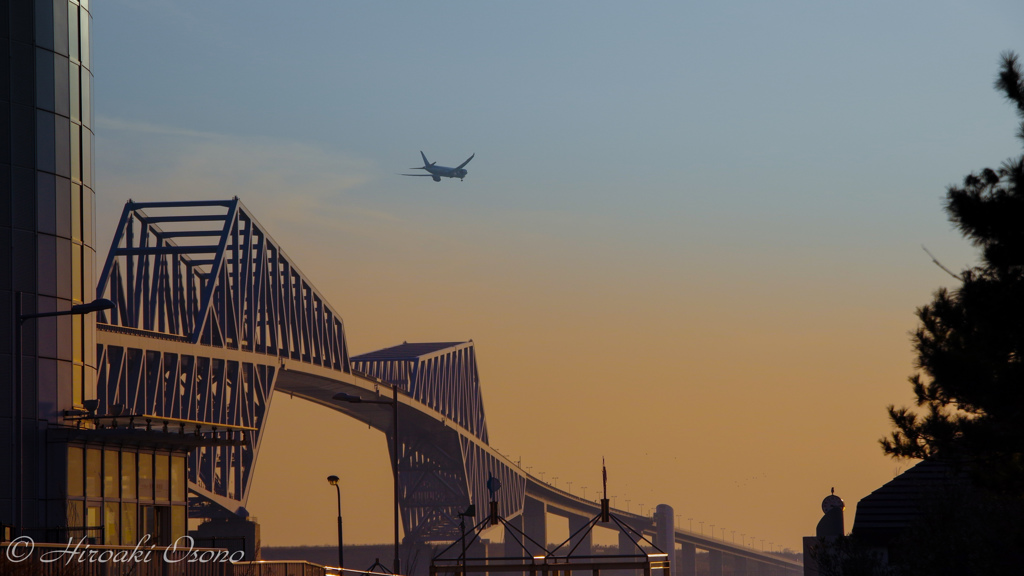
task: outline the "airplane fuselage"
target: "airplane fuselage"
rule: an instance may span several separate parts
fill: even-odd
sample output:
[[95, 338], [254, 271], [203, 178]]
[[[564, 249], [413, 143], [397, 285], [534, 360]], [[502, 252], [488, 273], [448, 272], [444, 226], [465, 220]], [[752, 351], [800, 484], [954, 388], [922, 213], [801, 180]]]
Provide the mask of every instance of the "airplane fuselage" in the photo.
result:
[[435, 181], [440, 181], [441, 177], [463, 179], [468, 173], [467, 169], [458, 168], [454, 168], [434, 165], [430, 165], [423, 168], [432, 175]]
[[410, 169], [424, 170], [428, 174], [401, 174], [405, 176], [429, 176], [436, 182], [440, 182], [441, 178], [459, 178], [461, 181], [469, 172], [463, 167], [470, 162], [475, 157], [475, 153], [459, 166], [452, 168], [453, 167], [438, 166], [434, 163], [430, 163], [421, 150], [421, 156], [425, 166], [412, 168]]

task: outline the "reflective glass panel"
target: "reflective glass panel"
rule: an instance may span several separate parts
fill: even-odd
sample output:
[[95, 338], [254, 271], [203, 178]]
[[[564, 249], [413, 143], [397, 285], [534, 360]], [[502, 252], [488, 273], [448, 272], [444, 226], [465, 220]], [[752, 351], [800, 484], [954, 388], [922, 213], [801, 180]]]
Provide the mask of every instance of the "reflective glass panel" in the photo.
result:
[[38, 231], [47, 234], [56, 234], [56, 177], [47, 173], [37, 172], [37, 221]]
[[[68, 200], [68, 205], [64, 207], [66, 211], [70, 210], [70, 219], [69, 226], [72, 237], [80, 239], [82, 234], [81, 227], [81, 205], [82, 185], [73, 181], [70, 187], [70, 194]], [[63, 230], [60, 235], [64, 236], [68, 234], [68, 230]]]
[[139, 491], [138, 498], [148, 500], [152, 500], [153, 496], [153, 455], [148, 453], [139, 453], [138, 458], [138, 485]]
[[86, 507], [85, 527], [89, 529], [87, 532], [89, 537], [97, 539], [102, 538], [101, 507], [98, 505], [91, 505]]
[[92, 498], [99, 498], [103, 495], [101, 493], [102, 469], [102, 454], [101, 450], [91, 448], [86, 450], [86, 496]]
[[92, 176], [93, 160], [92, 150], [93, 140], [93, 131], [85, 129], [82, 135], [82, 183], [88, 186], [93, 186]]
[[55, 151], [54, 149], [55, 158], [56, 174], [70, 179], [71, 162], [70, 157], [71, 153], [70, 138], [71, 131], [70, 130], [71, 123], [68, 117], [59, 115], [55, 117], [55, 123], [54, 127], [55, 131]]
[[73, 239], [81, 240], [82, 234], [81, 220], [82, 218], [81, 186], [73, 185], [71, 197], [71, 213], [72, 235]]
[[107, 502], [104, 506], [104, 545], [116, 545], [120, 543], [120, 531], [119, 526], [120, 512], [120, 504], [117, 502]]
[[72, 362], [79, 363], [83, 362], [84, 343], [82, 321], [82, 317], [79, 315], [72, 315]]
[[39, 47], [36, 51], [36, 107], [50, 111], [54, 111], [55, 103], [54, 62], [54, 53]]
[[69, 3], [68, 8], [69, 51], [70, 58], [74, 60], [80, 60], [79, 41], [79, 11], [78, 6]]
[[[82, 284], [83, 270], [82, 246], [78, 244], [72, 244], [72, 299], [77, 302], [83, 302], [83, 288]], [[80, 331], [81, 323], [81, 316], [74, 316], [79, 319], [78, 326], [73, 330]]]
[[82, 99], [81, 110], [81, 117], [83, 125], [87, 127], [92, 127], [91, 116], [92, 110], [91, 103], [92, 89], [91, 84], [92, 74], [87, 70], [82, 70], [81, 77], [81, 95]]
[[[70, 128], [70, 150], [71, 172], [71, 178], [77, 181], [81, 181], [82, 176], [81, 155], [81, 126], [75, 123], [71, 123]], [[73, 237], [80, 238], [80, 231], [78, 236]]]
[[136, 498], [136, 454], [129, 452], [123, 452], [121, 460], [121, 486], [122, 498], [127, 499], [132, 499]]
[[172, 506], [171, 531], [171, 540], [172, 542], [186, 535], [187, 527], [187, 515], [186, 506]]
[[55, 118], [53, 114], [42, 110], [36, 110], [36, 122], [37, 168], [44, 171], [52, 173], [56, 173], [56, 161]]
[[68, 447], [67, 460], [67, 495], [70, 497], [80, 497], [84, 495], [84, 486], [83, 482], [84, 474], [84, 455], [82, 447]]
[[73, 406], [82, 406], [84, 399], [84, 387], [83, 366], [74, 366], [72, 372], [72, 398]]
[[176, 455], [171, 458], [171, 475], [172, 497], [172, 501], [186, 501], [185, 461], [185, 456]]
[[53, 71], [54, 75], [55, 93], [55, 111], [60, 114], [66, 117], [70, 117], [70, 105], [71, 99], [70, 94], [69, 61], [65, 56], [54, 56], [54, 67]]
[[119, 453], [114, 450], [104, 450], [104, 485], [103, 492], [105, 498], [119, 498], [120, 471], [119, 468]]
[[91, 19], [87, 12], [82, 12], [80, 15], [80, 59], [83, 66], [87, 68], [91, 68], [90, 61], [91, 56], [90, 33]]
[[138, 516], [137, 505], [132, 503], [123, 503], [121, 506], [121, 545], [133, 545], [138, 543], [139, 539], [137, 532], [137, 520]]
[[78, 64], [72, 63], [69, 68], [70, 100], [70, 116], [72, 120], [81, 121], [81, 116], [80, 108], [81, 104], [81, 93], [80, 68]]
[[[93, 209], [94, 192], [89, 188], [83, 188], [82, 200], [83, 204], [83, 243], [87, 246], [93, 246], [94, 220], [96, 216]], [[86, 286], [95, 287], [90, 281]], [[91, 277], [91, 268], [89, 268], [90, 274], [86, 275]]]
[[154, 500], [169, 500], [170, 496], [169, 483], [170, 478], [169, 469], [169, 454], [156, 454], [154, 457], [154, 485], [155, 491]]
[[81, 538], [85, 536], [83, 528], [85, 524], [85, 509], [84, 502], [80, 500], [69, 500], [67, 503], [67, 512], [66, 523], [68, 527], [68, 532], [67, 537], [73, 539], [77, 542]]

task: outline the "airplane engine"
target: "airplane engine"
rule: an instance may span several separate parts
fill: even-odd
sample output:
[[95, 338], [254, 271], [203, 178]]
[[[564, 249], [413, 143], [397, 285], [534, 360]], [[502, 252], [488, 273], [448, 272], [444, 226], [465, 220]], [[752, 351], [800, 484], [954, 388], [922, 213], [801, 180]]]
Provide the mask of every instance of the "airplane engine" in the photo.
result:
[[433, 175], [432, 178], [435, 182], [439, 182], [441, 181], [441, 177], [437, 175]]

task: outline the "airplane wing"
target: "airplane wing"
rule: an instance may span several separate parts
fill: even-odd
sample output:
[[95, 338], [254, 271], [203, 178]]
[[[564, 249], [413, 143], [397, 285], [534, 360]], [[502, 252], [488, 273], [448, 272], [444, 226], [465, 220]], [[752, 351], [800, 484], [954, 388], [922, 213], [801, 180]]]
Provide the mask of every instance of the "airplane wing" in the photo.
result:
[[405, 176], [424, 177], [431, 177], [434, 175], [430, 174], [399, 174]]
[[461, 164], [455, 168], [457, 170], [462, 168], [468, 164], [475, 156], [475, 153], [472, 155], [465, 161]]

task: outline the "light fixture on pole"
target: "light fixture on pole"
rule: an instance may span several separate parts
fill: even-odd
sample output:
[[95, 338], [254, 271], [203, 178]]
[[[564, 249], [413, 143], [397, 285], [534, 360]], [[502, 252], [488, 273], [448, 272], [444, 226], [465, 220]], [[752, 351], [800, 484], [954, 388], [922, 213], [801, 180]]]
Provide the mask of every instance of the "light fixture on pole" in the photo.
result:
[[358, 396], [342, 392], [333, 395], [332, 400], [354, 403], [388, 405], [392, 406], [393, 433], [391, 454], [393, 475], [394, 543], [393, 574], [400, 574], [400, 561], [399, 554], [400, 550], [399, 527], [399, 483], [398, 460], [399, 445], [398, 440], [399, 436], [398, 385], [391, 384], [393, 395], [391, 400], [368, 400]]
[[330, 475], [327, 479], [330, 485], [335, 486], [337, 490], [337, 506], [338, 510], [337, 517], [338, 543], [338, 556], [339, 568], [344, 568], [343, 537], [343, 524], [341, 508], [341, 499], [339, 482], [340, 478], [334, 475]]
[[[23, 292], [18, 291], [15, 295], [15, 351], [14, 355], [15, 371], [14, 400], [15, 423], [14, 423], [16, 459], [18, 468], [16, 485], [15, 522], [19, 531], [24, 529], [24, 512], [23, 508], [24, 492], [24, 436], [23, 375], [23, 360], [22, 356], [23, 344], [23, 326], [26, 320], [38, 318], [72, 315], [82, 315], [94, 312], [112, 309], [116, 305], [109, 299], [97, 299], [89, 303], [73, 305], [69, 310], [50, 312], [22, 314], [23, 302]], [[31, 418], [36, 418], [34, 413]]]

